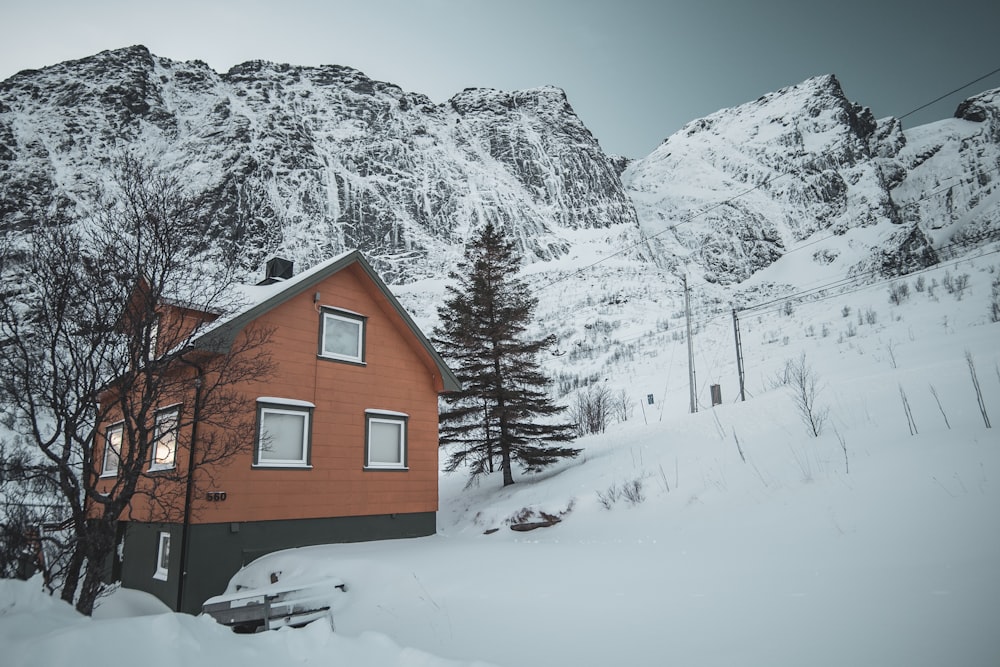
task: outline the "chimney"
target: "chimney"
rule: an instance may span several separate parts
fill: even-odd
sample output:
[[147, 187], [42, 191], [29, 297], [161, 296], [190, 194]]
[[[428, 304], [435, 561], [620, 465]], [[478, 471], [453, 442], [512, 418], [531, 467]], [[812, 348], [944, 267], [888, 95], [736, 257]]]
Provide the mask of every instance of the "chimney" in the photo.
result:
[[257, 285], [269, 285], [274, 283], [292, 278], [293, 274], [293, 261], [278, 257], [273, 257], [267, 261], [265, 271], [265, 278]]

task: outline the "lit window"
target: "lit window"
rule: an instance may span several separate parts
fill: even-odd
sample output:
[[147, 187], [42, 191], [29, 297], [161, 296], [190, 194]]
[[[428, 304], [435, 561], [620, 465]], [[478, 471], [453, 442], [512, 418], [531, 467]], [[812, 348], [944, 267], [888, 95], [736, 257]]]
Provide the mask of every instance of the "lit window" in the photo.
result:
[[166, 532], [160, 532], [159, 534], [157, 554], [155, 572], [154, 570], [153, 578], [165, 581], [168, 579], [169, 567], [170, 539], [170, 533]]
[[406, 432], [407, 416], [402, 414], [377, 411], [368, 411], [366, 422], [366, 468], [393, 469], [405, 469], [407, 464], [406, 451]]
[[261, 466], [294, 467], [305, 467], [309, 465], [310, 455], [310, 421], [313, 405], [302, 401], [265, 402], [258, 399], [258, 423], [254, 465]]
[[106, 432], [105, 441], [105, 447], [102, 465], [101, 476], [113, 476], [117, 475], [119, 464], [121, 448], [123, 436], [123, 425], [119, 424], [109, 428]]
[[358, 363], [364, 363], [364, 339], [365, 317], [343, 311], [336, 311], [329, 309], [323, 309], [320, 338], [320, 355], [328, 358]]
[[153, 449], [150, 471], [174, 468], [179, 426], [179, 407], [172, 407], [157, 412], [155, 419]]

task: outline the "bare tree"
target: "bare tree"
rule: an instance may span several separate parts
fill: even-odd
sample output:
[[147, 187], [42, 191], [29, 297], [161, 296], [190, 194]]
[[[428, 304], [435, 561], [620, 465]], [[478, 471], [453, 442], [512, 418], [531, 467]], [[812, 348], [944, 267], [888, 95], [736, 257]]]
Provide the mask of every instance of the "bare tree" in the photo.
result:
[[623, 388], [618, 393], [613, 395], [611, 400], [612, 406], [612, 411], [616, 419], [621, 423], [628, 421], [634, 413], [634, 406], [627, 391]]
[[[5, 445], [25, 453], [17, 470], [5, 470], [20, 483], [41, 485], [69, 517], [71, 537], [66, 543], [59, 587], [63, 598], [88, 615], [104, 585], [103, 575], [120, 539], [119, 519], [176, 520], [189, 511], [194, 469], [209, 480], [212, 468], [254, 441], [236, 429], [203, 428], [194, 447], [194, 432], [200, 424], [225, 426], [246, 407], [236, 388], [242, 381], [267, 375], [272, 366], [265, 347], [270, 332], [250, 329], [226, 352], [201, 349], [195, 343], [212, 321], [234, 306], [230, 293], [233, 275], [203, 252], [204, 204], [186, 190], [178, 177], [155, 170], [137, 159], [126, 157], [117, 162], [113, 188], [98, 194], [94, 215], [76, 220], [40, 215], [26, 237], [0, 248], [0, 263], [16, 266], [17, 293], [5, 294], [0, 309], [0, 404], [15, 436]], [[112, 436], [96, 430], [113, 419], [118, 424]]]
[[601, 433], [605, 431], [614, 410], [614, 398], [610, 390], [606, 386], [602, 385], [591, 385], [577, 394], [576, 400], [570, 409], [570, 416], [576, 427], [577, 434], [581, 436], [589, 434]]
[[827, 420], [830, 408], [818, 405], [818, 398], [821, 388], [818, 376], [807, 362], [804, 352], [796, 362], [791, 361], [786, 364], [786, 375], [795, 406], [807, 430], [812, 436], [817, 437], [821, 434]]

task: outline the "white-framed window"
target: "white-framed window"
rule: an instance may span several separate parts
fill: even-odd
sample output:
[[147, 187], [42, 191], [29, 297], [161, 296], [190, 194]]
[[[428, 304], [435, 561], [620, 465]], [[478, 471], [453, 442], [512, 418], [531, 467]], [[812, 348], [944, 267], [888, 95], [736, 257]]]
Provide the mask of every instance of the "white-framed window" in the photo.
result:
[[105, 445], [101, 471], [101, 477], [108, 477], [117, 475], [118, 472], [123, 435], [124, 424], [120, 423], [111, 426], [106, 430], [105, 437]]
[[321, 357], [356, 363], [364, 363], [366, 317], [346, 311], [324, 308], [321, 315], [320, 340], [319, 353]]
[[153, 578], [165, 581], [168, 579], [169, 569], [170, 537], [170, 532], [159, 532], [157, 554]]
[[279, 399], [257, 399], [257, 436], [253, 465], [263, 467], [308, 467], [310, 463], [311, 419], [313, 404], [303, 401]]
[[375, 469], [407, 469], [407, 415], [388, 411], [367, 410], [366, 418], [365, 467]]
[[154, 437], [152, 451], [152, 457], [149, 470], [152, 471], [170, 469], [175, 466], [176, 453], [178, 438], [180, 406], [171, 406], [157, 412], [155, 416], [154, 429]]

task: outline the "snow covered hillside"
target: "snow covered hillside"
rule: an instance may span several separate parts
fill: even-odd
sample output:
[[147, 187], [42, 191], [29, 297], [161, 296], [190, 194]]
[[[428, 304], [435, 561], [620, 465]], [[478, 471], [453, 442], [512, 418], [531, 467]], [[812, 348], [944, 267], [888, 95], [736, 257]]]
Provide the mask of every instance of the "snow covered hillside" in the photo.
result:
[[[149, 611], [119, 591], [91, 621], [32, 591], [32, 584], [1, 582], [0, 639], [8, 665], [147, 665], [272, 664], [434, 665], [481, 660], [500, 665], [994, 665], [1000, 662], [1000, 477], [1000, 324], [989, 320], [991, 301], [1000, 297], [1000, 246], [995, 244], [910, 278], [859, 287], [818, 300], [779, 301], [740, 315], [749, 399], [735, 402], [735, 356], [729, 310], [712, 317], [711, 284], [698, 289], [701, 317], [695, 340], [699, 384], [722, 383], [724, 403], [714, 407], [687, 415], [686, 346], [672, 319], [674, 284], [655, 287], [611, 260], [546, 290], [541, 312], [558, 313], [565, 294], [594, 290], [590, 321], [619, 322], [580, 334], [589, 354], [552, 356], [547, 365], [555, 374], [573, 369], [628, 392], [635, 408], [629, 420], [581, 440], [582, 458], [502, 490], [497, 479], [468, 490], [460, 473], [442, 478], [439, 535], [415, 540], [305, 548], [263, 557], [238, 574], [232, 584], [263, 585], [274, 572], [287, 583], [329, 574], [347, 581], [349, 591], [335, 601], [335, 633], [325, 624], [252, 636], [235, 635], [205, 619]], [[803, 356], [818, 381], [817, 408], [828, 416], [819, 438], [810, 435], [794, 405], [784, 369]], [[630, 331], [636, 336], [631, 357], [607, 358], [599, 338]], [[545, 513], [562, 519], [555, 526], [526, 533], [510, 531], [508, 524]], [[991, 428], [986, 428], [966, 356], [971, 356]], [[787, 269], [778, 263], [761, 284], [778, 283]], [[614, 279], [616, 291], [590, 286]], [[536, 276], [539, 286], [559, 275]]]
[[[253, 61], [220, 75], [198, 62], [176, 63], [136, 47], [18, 75], [0, 84], [0, 228], [11, 237], [24, 229], [28, 205], [86, 208], [92, 174], [105, 175], [103, 159], [126, 137], [142, 150], [178, 166], [219, 196], [219, 244], [234, 243], [249, 273], [262, 255], [277, 250], [296, 259], [298, 270], [351, 244], [368, 253], [422, 329], [429, 332], [467, 232], [477, 221], [498, 220], [526, 252], [525, 278], [539, 299], [533, 334], [557, 336], [541, 362], [563, 404], [599, 386], [627, 398], [628, 419], [580, 440], [581, 457], [504, 489], [492, 478], [468, 490], [461, 474], [442, 477], [437, 536], [415, 540], [316, 547], [267, 555], [237, 574], [232, 586], [302, 581], [329, 574], [346, 581], [349, 591], [334, 601], [334, 622], [252, 636], [235, 635], [210, 620], [168, 613], [132, 592], [118, 591], [88, 620], [38, 592], [38, 582], [0, 582], [0, 643], [3, 666], [272, 664], [443, 665], [480, 661], [500, 665], [1000, 665], [1000, 328], [991, 311], [1000, 301], [1000, 96], [991, 90], [964, 101], [955, 117], [910, 130], [845, 99], [834, 76], [818, 77], [691, 123], [646, 158], [630, 164], [604, 155], [557, 88], [510, 92], [466, 90], [442, 105], [341, 67], [304, 68]], [[690, 414], [682, 273], [690, 283], [698, 413]], [[795, 365], [816, 381], [813, 436], [795, 403]], [[740, 327], [747, 401], [738, 401], [733, 309]], [[560, 519], [553, 527], [516, 533], [508, 525], [544, 516]], [[723, 403], [712, 408], [711, 386], [720, 385]], [[250, 227], [230, 224], [249, 211]]]

